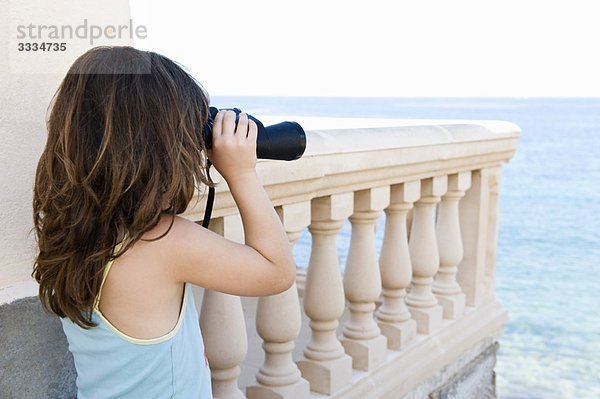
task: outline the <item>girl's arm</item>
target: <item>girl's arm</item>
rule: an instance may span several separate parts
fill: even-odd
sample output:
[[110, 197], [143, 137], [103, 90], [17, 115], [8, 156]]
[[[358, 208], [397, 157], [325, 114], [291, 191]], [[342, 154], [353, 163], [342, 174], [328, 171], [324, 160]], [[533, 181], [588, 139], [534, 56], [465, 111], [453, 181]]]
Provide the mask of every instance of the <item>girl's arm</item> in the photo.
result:
[[237, 129], [235, 129], [235, 113], [231, 111], [220, 111], [215, 118], [213, 126], [213, 142], [209, 157], [214, 166], [227, 181], [232, 195], [239, 209], [244, 228], [245, 244], [236, 243], [208, 230], [193, 222], [181, 217], [176, 217], [171, 231], [166, 237], [170, 251], [173, 255], [173, 278], [179, 282], [188, 282], [211, 289], [240, 296], [256, 296], [271, 295], [284, 291], [290, 287], [295, 279], [295, 265], [290, 245], [282, 225], [256, 173], [256, 142], [257, 128], [255, 123], [247, 118], [247, 114], [240, 114]]

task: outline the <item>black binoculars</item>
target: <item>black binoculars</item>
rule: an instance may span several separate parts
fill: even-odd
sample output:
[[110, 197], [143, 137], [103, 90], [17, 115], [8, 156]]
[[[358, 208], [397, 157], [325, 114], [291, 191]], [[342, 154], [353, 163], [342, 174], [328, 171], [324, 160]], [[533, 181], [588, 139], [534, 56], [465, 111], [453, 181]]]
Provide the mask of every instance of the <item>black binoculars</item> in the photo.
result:
[[[262, 159], [284, 160], [289, 161], [298, 159], [303, 155], [306, 145], [306, 136], [304, 130], [298, 123], [286, 121], [265, 127], [259, 120], [248, 114], [248, 119], [254, 121], [258, 127], [257, 142], [257, 158]], [[212, 126], [219, 109], [215, 107], [210, 107], [209, 118], [204, 127], [204, 138], [207, 148], [212, 148]], [[220, 110], [233, 110], [236, 114], [236, 127], [241, 110], [237, 108], [224, 108]]]

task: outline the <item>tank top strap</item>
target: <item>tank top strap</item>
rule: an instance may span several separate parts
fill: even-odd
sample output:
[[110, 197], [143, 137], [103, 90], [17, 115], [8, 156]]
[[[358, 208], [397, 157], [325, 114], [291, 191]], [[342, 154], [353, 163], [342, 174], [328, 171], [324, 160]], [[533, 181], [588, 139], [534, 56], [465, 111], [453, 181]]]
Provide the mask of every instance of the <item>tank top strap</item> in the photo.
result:
[[[99, 310], [98, 308], [104, 283], [110, 269], [113, 263], [114, 259], [111, 258], [107, 263], [104, 268], [100, 287], [99, 291], [96, 297], [94, 302], [94, 306], [93, 306], [95, 310]], [[123, 238], [114, 248], [112, 255], [113, 256], [118, 252], [124, 243], [127, 237], [127, 233], [126, 232]]]

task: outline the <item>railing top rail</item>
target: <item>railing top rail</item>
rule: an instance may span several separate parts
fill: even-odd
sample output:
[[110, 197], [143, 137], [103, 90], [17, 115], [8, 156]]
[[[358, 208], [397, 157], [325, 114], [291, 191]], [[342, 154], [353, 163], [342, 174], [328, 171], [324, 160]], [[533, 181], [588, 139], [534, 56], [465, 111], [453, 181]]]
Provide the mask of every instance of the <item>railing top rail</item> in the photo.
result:
[[[262, 117], [265, 124], [276, 123], [285, 120], [293, 120], [299, 122], [307, 132], [307, 147], [304, 157], [353, 152], [361, 152], [377, 150], [473, 141], [492, 140], [502, 138], [518, 138], [521, 132], [520, 128], [512, 122], [500, 120], [416, 119], [349, 118], [300, 117], [294, 116]], [[376, 135], [377, 140], [373, 140], [372, 135]]]
[[[257, 169], [261, 180], [274, 204], [279, 205], [309, 200], [316, 197], [341, 192], [347, 192], [433, 176], [442, 175], [505, 163], [513, 156], [522, 130], [514, 123], [498, 120], [428, 120], [333, 118], [278, 116], [259, 118], [267, 125], [287, 120], [298, 121], [304, 128], [307, 135], [307, 147], [302, 159], [288, 162], [282, 161], [258, 160]], [[214, 169], [211, 173], [217, 183], [213, 217], [238, 213], [234, 202], [224, 181]], [[185, 213], [190, 219], [201, 220], [203, 214], [206, 197], [203, 192], [198, 201], [193, 200]]]

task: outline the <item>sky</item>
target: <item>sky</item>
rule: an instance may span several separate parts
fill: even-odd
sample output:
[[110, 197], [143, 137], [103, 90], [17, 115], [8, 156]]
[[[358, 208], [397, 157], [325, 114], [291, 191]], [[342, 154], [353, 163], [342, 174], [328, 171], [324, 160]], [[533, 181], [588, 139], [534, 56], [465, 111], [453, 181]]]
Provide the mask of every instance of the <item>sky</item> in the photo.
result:
[[497, 1], [475, 0], [365, 0], [361, 1], [315, 0], [291, 1], [280, 0], [182, 1], [130, 0], [133, 22], [147, 26], [148, 38], [135, 41], [136, 47], [161, 53], [184, 65], [212, 95], [453, 97], [600, 97], [600, 26], [597, 2], [578, 0], [507, 0]]

